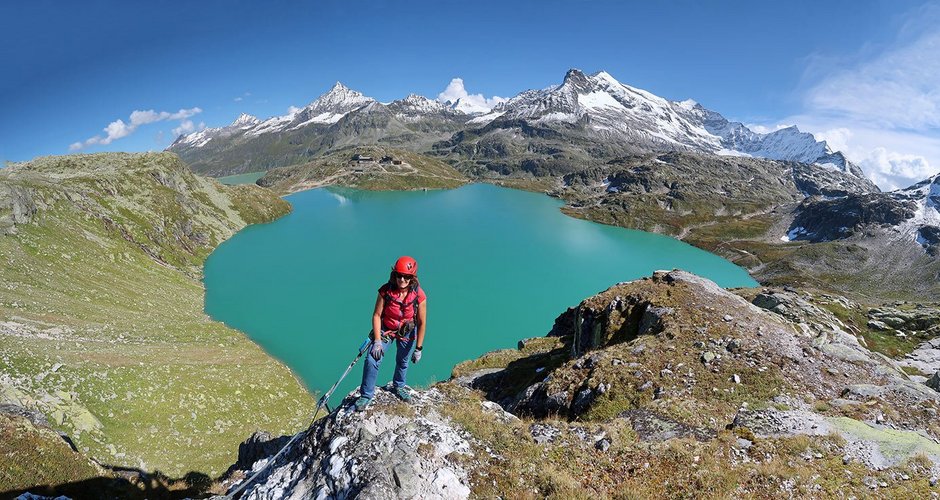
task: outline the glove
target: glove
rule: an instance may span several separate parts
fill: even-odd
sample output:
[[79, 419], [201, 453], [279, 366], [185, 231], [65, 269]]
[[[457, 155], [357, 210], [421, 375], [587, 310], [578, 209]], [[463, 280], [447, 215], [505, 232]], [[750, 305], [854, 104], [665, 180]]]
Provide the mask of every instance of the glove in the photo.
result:
[[412, 363], [418, 363], [420, 360], [422, 355], [422, 351], [418, 350], [414, 350], [412, 354], [411, 359]]
[[377, 361], [381, 360], [384, 354], [384, 350], [383, 346], [381, 342], [374, 342], [370, 352], [371, 357]]

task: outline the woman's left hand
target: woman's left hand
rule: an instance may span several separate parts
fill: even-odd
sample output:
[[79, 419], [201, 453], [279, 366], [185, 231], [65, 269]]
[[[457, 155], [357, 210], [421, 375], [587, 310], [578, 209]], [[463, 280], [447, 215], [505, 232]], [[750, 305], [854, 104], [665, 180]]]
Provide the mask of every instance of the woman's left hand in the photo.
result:
[[384, 354], [384, 349], [383, 345], [381, 341], [376, 341], [378, 342], [374, 342], [370, 353], [371, 357], [377, 361], [381, 360]]
[[418, 350], [415, 350], [412, 355], [411, 359], [412, 363], [413, 363], [417, 364], [420, 360], [422, 355], [422, 351]]

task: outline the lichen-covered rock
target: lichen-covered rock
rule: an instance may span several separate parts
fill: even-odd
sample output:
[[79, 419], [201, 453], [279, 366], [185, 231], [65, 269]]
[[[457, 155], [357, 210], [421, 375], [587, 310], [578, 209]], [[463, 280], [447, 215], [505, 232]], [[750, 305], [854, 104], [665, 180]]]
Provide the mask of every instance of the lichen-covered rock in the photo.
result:
[[860, 461], [872, 469], [878, 469], [897, 465], [920, 454], [927, 457], [934, 463], [931, 469], [934, 474], [940, 472], [940, 444], [917, 432], [891, 429], [884, 426], [866, 423], [844, 417], [825, 417], [812, 412], [797, 410], [782, 411], [770, 409], [755, 411], [740, 410], [734, 420], [732, 427], [745, 427], [759, 437], [778, 437], [798, 435], [811, 435], [820, 436], [837, 434], [846, 440], [845, 453], [852, 459]]

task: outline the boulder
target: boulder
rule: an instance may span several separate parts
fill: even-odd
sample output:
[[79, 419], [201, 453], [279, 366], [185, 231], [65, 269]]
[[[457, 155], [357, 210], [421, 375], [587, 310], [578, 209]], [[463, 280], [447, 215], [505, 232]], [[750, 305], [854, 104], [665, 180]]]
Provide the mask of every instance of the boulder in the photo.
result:
[[939, 392], [940, 392], [940, 371], [936, 371], [926, 382], [926, 385], [931, 388]]

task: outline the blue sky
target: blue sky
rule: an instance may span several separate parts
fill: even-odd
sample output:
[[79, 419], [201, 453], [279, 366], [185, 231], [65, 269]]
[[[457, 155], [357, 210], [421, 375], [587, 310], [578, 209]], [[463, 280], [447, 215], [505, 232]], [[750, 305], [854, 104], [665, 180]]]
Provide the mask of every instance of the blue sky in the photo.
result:
[[678, 0], [658, 2], [594, 1], [270, 1], [134, 2], [102, 1], [68, 2], [35, 0], [2, 2], [0, 17], [0, 160], [22, 161], [41, 155], [80, 152], [163, 150], [180, 131], [225, 125], [245, 111], [263, 119], [309, 103], [337, 81], [384, 102], [415, 92], [434, 98], [458, 77], [471, 95], [511, 97], [523, 90], [558, 84], [567, 69], [605, 70], [622, 82], [674, 100], [691, 98], [728, 117], [767, 130], [792, 123], [818, 135], [859, 163], [883, 188], [904, 185], [940, 171], [940, 23], [940, 3], [908, 1], [765, 2]]

